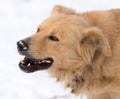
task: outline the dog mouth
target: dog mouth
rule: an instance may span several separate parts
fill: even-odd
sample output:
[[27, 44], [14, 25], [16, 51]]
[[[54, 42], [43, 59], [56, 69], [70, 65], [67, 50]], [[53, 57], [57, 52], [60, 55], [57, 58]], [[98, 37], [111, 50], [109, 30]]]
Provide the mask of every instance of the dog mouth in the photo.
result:
[[53, 62], [54, 62], [53, 58], [37, 59], [33, 58], [25, 57], [24, 59], [20, 61], [19, 65], [20, 69], [27, 73], [35, 72], [35, 71], [47, 69], [52, 66]]

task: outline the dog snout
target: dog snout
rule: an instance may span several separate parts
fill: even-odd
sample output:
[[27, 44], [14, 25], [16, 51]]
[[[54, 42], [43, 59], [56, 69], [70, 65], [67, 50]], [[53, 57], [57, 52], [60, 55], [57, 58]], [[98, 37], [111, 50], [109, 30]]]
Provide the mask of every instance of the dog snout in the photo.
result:
[[17, 45], [18, 51], [26, 51], [30, 48], [29, 47], [28, 43], [22, 40], [21, 40], [17, 42]]

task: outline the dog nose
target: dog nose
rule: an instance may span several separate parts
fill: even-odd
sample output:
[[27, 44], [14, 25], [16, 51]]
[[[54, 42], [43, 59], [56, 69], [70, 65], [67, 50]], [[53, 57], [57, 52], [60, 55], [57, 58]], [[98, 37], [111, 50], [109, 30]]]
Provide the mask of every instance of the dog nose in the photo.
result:
[[17, 42], [17, 47], [19, 51], [27, 51], [28, 49], [28, 43], [22, 40], [21, 40]]

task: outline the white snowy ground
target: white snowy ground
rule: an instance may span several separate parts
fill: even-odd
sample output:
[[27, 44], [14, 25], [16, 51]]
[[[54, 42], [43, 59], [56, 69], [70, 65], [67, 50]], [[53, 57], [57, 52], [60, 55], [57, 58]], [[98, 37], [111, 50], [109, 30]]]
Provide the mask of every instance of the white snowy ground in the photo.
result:
[[[65, 90], [62, 84], [56, 83], [55, 79], [51, 78], [50, 79], [48, 75], [45, 71], [28, 74], [24, 73], [19, 69], [18, 64], [19, 60], [20, 62], [21, 56], [17, 54], [16, 48], [16, 42], [21, 39], [25, 37], [30, 35], [36, 31], [37, 27], [41, 22], [43, 20], [50, 15], [51, 10], [54, 5], [59, 4], [75, 9], [77, 11], [82, 12], [92, 10], [103, 10], [115, 8], [120, 8], [120, 0], [0, 0], [0, 99], [79, 99], [79, 97], [75, 97], [74, 95], [70, 95], [70, 91], [69, 89]], [[86, 99], [85, 96], [84, 99]]]

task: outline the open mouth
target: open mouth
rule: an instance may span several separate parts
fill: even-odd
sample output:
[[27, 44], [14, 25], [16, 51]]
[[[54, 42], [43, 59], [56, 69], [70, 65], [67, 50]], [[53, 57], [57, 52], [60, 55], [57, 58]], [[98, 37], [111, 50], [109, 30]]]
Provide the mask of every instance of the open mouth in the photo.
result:
[[20, 69], [24, 71], [25, 72], [29, 73], [34, 72], [40, 70], [49, 69], [47, 68], [51, 67], [54, 61], [52, 58], [41, 59], [37, 59], [25, 57], [24, 60], [22, 60], [19, 64]]

